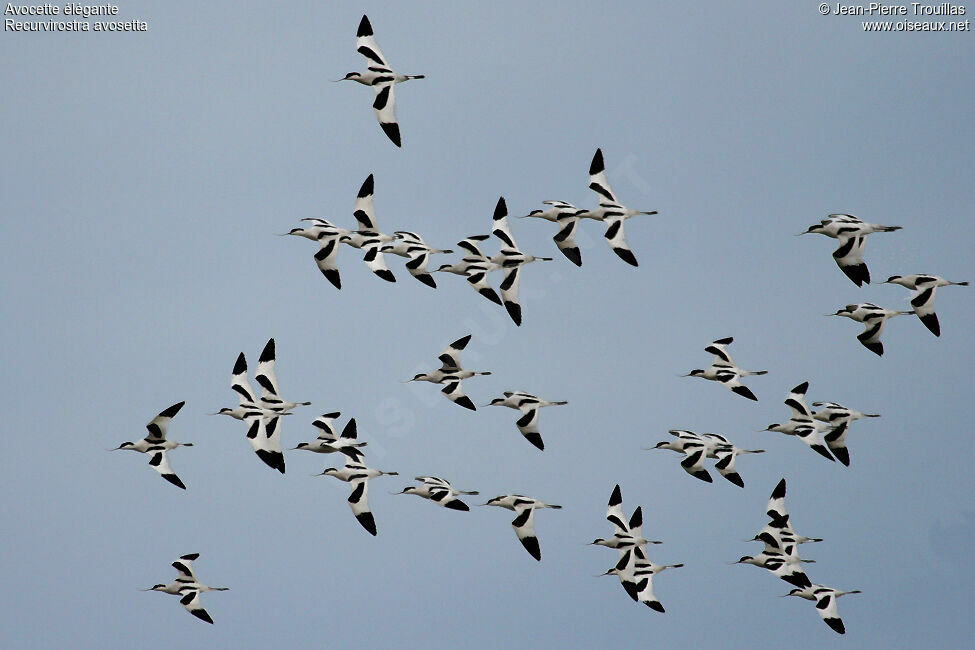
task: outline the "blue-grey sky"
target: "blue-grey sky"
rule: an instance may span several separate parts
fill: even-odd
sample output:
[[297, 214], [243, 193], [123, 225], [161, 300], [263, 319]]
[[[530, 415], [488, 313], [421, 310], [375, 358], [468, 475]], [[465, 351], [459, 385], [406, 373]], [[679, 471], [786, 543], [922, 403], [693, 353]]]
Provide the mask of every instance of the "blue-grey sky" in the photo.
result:
[[[606, 647], [620, 644], [896, 648], [963, 645], [972, 638], [970, 541], [975, 533], [975, 452], [965, 405], [972, 398], [970, 325], [975, 319], [975, 287], [939, 289], [940, 340], [910, 316], [889, 322], [880, 359], [857, 343], [858, 324], [821, 315], [861, 300], [906, 310], [907, 290], [877, 283], [889, 275], [925, 272], [973, 282], [972, 33], [864, 33], [858, 16], [820, 16], [818, 3], [740, 3], [692, 9], [670, 3], [194, 3], [124, 3], [116, 19], [148, 21], [145, 33], [3, 33], [0, 39], [0, 192], [5, 418], [0, 470], [5, 483], [0, 644], [6, 647], [312, 647]], [[316, 215], [350, 228], [355, 191], [374, 172], [376, 213], [382, 230], [414, 229], [439, 248], [488, 229], [498, 195], [520, 216], [552, 198], [593, 206], [586, 170], [601, 146], [615, 191], [630, 207], [661, 212], [627, 221], [627, 238], [641, 265], [629, 268], [609, 250], [596, 223], [582, 223], [583, 268], [558, 255], [549, 222], [511, 220], [522, 249], [557, 259], [524, 268], [522, 328], [451, 275], [434, 291], [413, 280], [393, 257], [394, 285], [373, 277], [350, 247], [339, 251], [343, 288], [337, 292], [316, 270], [311, 241], [273, 237]], [[369, 496], [380, 534], [373, 539], [352, 519], [346, 483], [312, 475], [341, 460], [290, 452], [284, 477], [261, 464], [246, 442], [242, 423], [205, 414], [236, 403], [228, 378], [239, 351], [255, 362], [268, 337], [277, 339], [278, 377], [286, 397], [313, 401], [283, 422], [285, 446], [315, 437], [311, 419], [330, 410], [357, 418], [369, 465], [402, 474], [373, 480]], [[784, 475], [795, 528], [827, 541], [802, 547], [813, 581], [864, 593], [839, 601], [848, 635], [834, 635], [805, 600], [776, 598], [790, 586], [753, 567], [726, 564], [753, 551], [770, 490]], [[445, 344], [471, 332], [465, 363], [494, 373], [464, 383], [477, 405], [514, 388], [571, 403], [541, 412], [544, 453], [522, 440], [510, 409], [463, 410], [443, 399], [432, 385], [399, 383], [436, 363]], [[654, 561], [687, 565], [654, 580], [663, 616], [628, 600], [617, 579], [593, 577], [614, 565], [615, 552], [584, 544], [610, 533], [605, 502], [619, 482], [627, 512], [641, 504]], [[757, 430], [786, 417], [785, 394], [807, 379], [809, 400], [837, 401], [884, 417], [855, 423], [849, 437], [852, 467], [829, 463], [795, 440]], [[536, 564], [516, 542], [509, 512], [488, 507], [457, 513], [410, 496], [390, 496], [420, 474], [437, 474], [488, 497], [517, 491], [565, 507], [534, 518], [544, 558]], [[393, 67], [425, 78], [396, 88], [403, 149], [394, 148], [375, 123], [370, 88], [331, 81], [363, 66], [354, 33], [364, 12]], [[672, 452], [645, 451], [673, 428], [717, 432], [767, 453], [738, 459], [746, 488], [687, 477]], [[834, 266], [832, 239], [792, 236], [832, 211], [904, 229], [869, 237], [866, 254], [875, 283], [858, 289]], [[186, 492], [161, 481], [140, 455], [104, 450], [140, 436], [155, 413], [182, 399], [169, 436], [196, 445], [169, 454]], [[136, 591], [173, 578], [170, 561], [196, 551], [199, 579], [232, 591], [203, 595], [215, 626], [195, 620], [170, 596]], [[704, 345], [726, 335], [741, 366], [770, 372], [747, 380], [760, 402], [749, 402], [713, 384], [677, 376], [711, 361]]]

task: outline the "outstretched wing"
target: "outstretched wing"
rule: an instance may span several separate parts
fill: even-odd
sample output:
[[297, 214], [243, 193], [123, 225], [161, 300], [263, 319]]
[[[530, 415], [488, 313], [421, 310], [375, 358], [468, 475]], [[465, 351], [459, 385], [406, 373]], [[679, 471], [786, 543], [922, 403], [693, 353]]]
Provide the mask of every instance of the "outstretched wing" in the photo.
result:
[[151, 421], [146, 426], [149, 433], [146, 439], [151, 442], [161, 442], [165, 440], [169, 423], [172, 419], [179, 411], [186, 402], [182, 401], [169, 407], [160, 413]]

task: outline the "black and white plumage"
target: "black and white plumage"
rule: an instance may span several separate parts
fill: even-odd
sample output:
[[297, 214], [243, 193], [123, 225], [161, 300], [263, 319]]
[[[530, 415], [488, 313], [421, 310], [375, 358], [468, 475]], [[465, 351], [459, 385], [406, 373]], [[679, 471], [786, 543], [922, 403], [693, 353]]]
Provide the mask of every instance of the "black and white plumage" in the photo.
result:
[[533, 519], [535, 509], [545, 508], [562, 509], [561, 505], [548, 504], [539, 500], [521, 495], [502, 495], [493, 498], [480, 505], [502, 507], [513, 511], [517, 514], [511, 524], [519, 540], [532, 557], [539, 561], [541, 560], [541, 553], [539, 543], [534, 530]]
[[425, 75], [403, 75], [393, 71], [376, 43], [372, 27], [367, 17], [363, 15], [357, 31], [357, 51], [366, 58], [368, 66], [365, 72], [350, 72], [341, 80], [351, 80], [374, 88], [375, 94], [373, 106], [377, 119], [384, 132], [397, 147], [401, 147], [400, 131], [395, 113], [394, 85], [412, 79], [422, 79]]
[[478, 495], [479, 491], [462, 491], [454, 489], [449, 482], [444, 479], [433, 476], [419, 476], [414, 479], [420, 482], [420, 486], [409, 486], [395, 494], [412, 494], [432, 501], [445, 508], [462, 511], [469, 511], [469, 506], [457, 497], [461, 495]]
[[639, 214], [654, 215], [658, 211], [638, 211], [627, 208], [619, 202], [609, 184], [605, 171], [605, 165], [601, 149], [597, 149], [592, 159], [589, 171], [589, 188], [599, 196], [599, 204], [596, 209], [587, 211], [589, 216], [603, 221], [607, 227], [605, 237], [616, 254], [627, 263], [633, 266], [639, 266], [636, 258], [625, 240], [624, 221]]
[[879, 356], [883, 355], [884, 347], [880, 337], [887, 320], [898, 315], [908, 315], [914, 313], [910, 311], [889, 310], [872, 303], [859, 303], [857, 304], [849, 304], [832, 314], [826, 314], [830, 316], [843, 316], [864, 324], [865, 330], [856, 336], [862, 345]]
[[910, 298], [910, 303], [913, 311], [929, 331], [940, 338], [940, 325], [937, 314], [934, 310], [933, 305], [937, 288], [950, 285], [967, 286], [968, 281], [954, 282], [941, 277], [928, 274], [914, 274], [905, 276], [895, 275], [888, 278], [884, 283], [889, 284], [896, 284], [912, 290]]
[[798, 544], [824, 541], [822, 538], [807, 537], [796, 533], [792, 527], [789, 515], [785, 505], [786, 489], [786, 481], [783, 477], [777, 484], [770, 495], [766, 511], [769, 521], [750, 541], [760, 541], [764, 543], [766, 551], [774, 552], [793, 553], [792, 547]]
[[500, 240], [501, 244], [499, 253], [490, 259], [493, 264], [503, 270], [504, 275], [500, 287], [502, 301], [506, 310], [516, 325], [520, 326], [522, 321], [522, 309], [518, 299], [519, 284], [521, 268], [526, 264], [537, 261], [553, 261], [548, 257], [538, 257], [524, 253], [519, 249], [507, 221], [507, 207], [504, 197], [500, 197], [496, 205], [493, 217], [492, 234]]
[[368, 503], [368, 480], [385, 475], [398, 475], [398, 472], [390, 472], [372, 469], [359, 462], [346, 457], [344, 468], [325, 468], [320, 475], [330, 476], [349, 483], [351, 487], [351, 491], [348, 501], [350, 507], [357, 521], [373, 536], [377, 535], [376, 524]]
[[463, 369], [460, 365], [460, 353], [470, 341], [472, 335], [466, 335], [447, 346], [438, 357], [442, 364], [440, 368], [429, 373], [419, 373], [407, 382], [418, 381], [424, 381], [445, 385], [441, 392], [454, 403], [470, 410], [476, 410], [476, 406], [463, 392], [461, 383], [463, 379], [479, 375], [490, 375], [491, 371], [477, 372]]
[[621, 558], [625, 551], [631, 549], [637, 558], [646, 559], [645, 546], [649, 544], [662, 544], [660, 540], [652, 540], [644, 538], [642, 534], [642, 507], [638, 505], [628, 521], [625, 517], [622, 508], [622, 500], [620, 487], [618, 483], [611, 494], [608, 504], [606, 518], [614, 527], [614, 535], [608, 539], [598, 538], [589, 544], [602, 546], [618, 550]]
[[499, 305], [503, 305], [502, 300], [486, 280], [489, 272], [501, 268], [482, 253], [477, 243], [489, 239], [490, 235], [472, 235], [458, 242], [457, 246], [465, 252], [465, 256], [460, 260], [452, 264], [445, 264], [434, 270], [438, 272], [447, 272], [465, 277], [469, 285], [482, 296]]
[[859, 590], [841, 591], [818, 584], [813, 584], [807, 587], [792, 589], [786, 596], [794, 596], [815, 602], [816, 611], [828, 626], [839, 634], [845, 634], [845, 626], [838, 612], [837, 599], [843, 595], [863, 593]]
[[793, 553], [765, 550], [754, 556], [743, 556], [732, 564], [751, 564], [765, 569], [777, 577], [797, 587], [806, 587], [812, 584], [808, 577], [802, 569], [800, 563], [805, 562], [815, 562], [811, 560], [800, 559], [795, 551], [795, 547], [792, 547]]
[[708, 369], [694, 369], [684, 376], [696, 377], [718, 382], [733, 392], [750, 400], [757, 401], [757, 398], [751, 390], [740, 381], [743, 377], [768, 374], [766, 370], [754, 371], [744, 370], [737, 366], [726, 350], [726, 346], [733, 342], [733, 337], [728, 337], [716, 340], [706, 347], [705, 351], [715, 355], [711, 365]]
[[426, 244], [418, 234], [407, 231], [395, 231], [394, 236], [394, 242], [383, 245], [382, 252], [408, 258], [405, 266], [410, 274], [419, 281], [432, 288], [437, 288], [436, 282], [426, 267], [430, 255], [439, 253], [448, 254], [454, 252], [449, 249], [436, 249]]
[[[791, 409], [791, 416], [789, 420], [783, 423], [772, 423], [762, 431], [773, 431], [797, 437], [814, 451], [831, 461], [835, 460], [821, 436], [826, 427], [813, 419], [811, 411], [804, 401], [805, 394], [808, 389], [808, 381], [793, 387], [783, 403]], [[845, 430], [846, 424], [841, 424], [829, 431], [826, 435], [833, 434], [841, 427]]]
[[358, 230], [350, 231], [339, 239], [341, 243], [347, 244], [364, 252], [363, 260], [367, 266], [375, 275], [388, 282], [396, 282], [395, 278], [386, 264], [383, 254], [384, 246], [394, 241], [394, 237], [380, 232], [377, 227], [373, 200], [374, 188], [374, 175], [370, 174], [361, 185], [354, 203], [353, 214], [357, 222]]
[[[224, 408], [217, 412], [245, 422], [247, 426], [246, 438], [259, 458], [270, 467], [285, 474], [285, 463], [280, 441], [280, 418], [291, 413], [286, 410], [282, 410], [285, 403], [281, 400], [277, 408], [273, 408], [266, 402], [256, 397], [247, 376], [248, 369], [245, 356], [241, 351], [232, 370], [231, 389], [238, 395], [239, 405], [236, 409]], [[270, 367], [265, 361], [264, 372], [264, 381], [276, 391], [277, 382], [274, 374], [273, 363]], [[273, 344], [270, 354], [273, 358]]]
[[522, 413], [516, 424], [522, 435], [532, 444], [540, 450], [544, 450], [544, 444], [538, 429], [538, 413], [540, 408], [556, 405], [567, 405], [568, 401], [551, 401], [543, 400], [534, 395], [519, 391], [505, 391], [503, 398], [495, 398], [488, 404], [483, 406], [503, 406], [518, 410]]
[[308, 228], [295, 228], [281, 236], [299, 236], [315, 241], [319, 244], [319, 250], [314, 254], [314, 259], [318, 268], [327, 280], [337, 289], [341, 289], [341, 277], [336, 261], [336, 254], [340, 240], [348, 235], [349, 231], [337, 227], [326, 220], [315, 218], [307, 218], [315, 223]]
[[667, 569], [680, 568], [685, 564], [659, 565], [648, 559], [637, 558], [629, 549], [622, 553], [617, 565], [601, 575], [616, 575], [620, 580], [627, 594], [633, 599], [660, 613], [665, 613], [665, 609], [654, 594], [652, 580], [653, 576]]
[[665, 449], [679, 452], [685, 456], [681, 463], [682, 468], [689, 474], [706, 482], [712, 482], [711, 476], [703, 466], [704, 458], [712, 458], [716, 460], [715, 469], [728, 481], [740, 487], [744, 487], [744, 481], [735, 468], [735, 457], [744, 454], [765, 453], [761, 448], [753, 450], [740, 448], [731, 443], [726, 437], [712, 433], [699, 434], [688, 430], [670, 430], [669, 433], [677, 439], [661, 442], [650, 449]]
[[255, 376], [255, 380], [261, 389], [260, 405], [266, 409], [278, 413], [283, 413], [291, 410], [298, 406], [307, 406], [312, 402], [293, 402], [285, 400], [281, 397], [275, 370], [276, 361], [275, 342], [274, 338], [270, 338], [261, 353]]
[[536, 218], [554, 222], [558, 225], [559, 229], [553, 237], [555, 243], [564, 256], [577, 266], [581, 267], [582, 263], [581, 253], [575, 240], [575, 236], [580, 220], [584, 218], [599, 220], [586, 210], [580, 209], [568, 202], [555, 200], [547, 200], [542, 203], [551, 206], [544, 210], [534, 210], [520, 218]]
[[355, 418], [350, 418], [339, 435], [331, 423], [341, 415], [340, 411], [322, 414], [311, 423], [320, 433], [315, 441], [299, 443], [293, 450], [304, 450], [319, 453], [341, 453], [353, 461], [361, 461], [363, 455], [359, 448], [366, 446], [368, 442], [359, 442], [357, 438], [357, 427]]
[[172, 565], [178, 572], [175, 580], [168, 584], [158, 584], [142, 591], [154, 591], [180, 596], [180, 603], [192, 615], [208, 623], [213, 624], [213, 620], [200, 603], [200, 594], [209, 591], [225, 591], [230, 589], [226, 587], [210, 587], [199, 582], [192, 569], [192, 562], [199, 557], [199, 553], [191, 553], [179, 557]]
[[798, 234], [821, 234], [838, 240], [838, 247], [832, 254], [839, 268], [858, 286], [870, 283], [869, 271], [863, 259], [863, 253], [866, 236], [876, 232], [891, 232], [902, 229], [900, 226], [888, 226], [866, 223], [851, 214], [831, 214], [817, 224], [813, 224], [805, 231]]
[[168, 462], [166, 452], [181, 446], [193, 446], [193, 443], [179, 443], [166, 438], [169, 424], [186, 402], [181, 401], [163, 410], [145, 426], [149, 433], [142, 439], [135, 442], [128, 441], [124, 442], [118, 447], [112, 450], [128, 450], [150, 454], [149, 465], [159, 473], [165, 480], [182, 489], [186, 489], [182, 481], [172, 470]]

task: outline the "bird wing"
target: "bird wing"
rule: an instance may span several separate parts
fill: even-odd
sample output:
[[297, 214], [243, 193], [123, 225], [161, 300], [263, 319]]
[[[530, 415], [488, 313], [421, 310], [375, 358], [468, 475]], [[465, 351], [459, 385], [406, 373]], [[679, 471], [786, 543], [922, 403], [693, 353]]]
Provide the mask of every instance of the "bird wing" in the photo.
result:
[[339, 235], [324, 235], [319, 237], [320, 248], [314, 256], [317, 266], [322, 273], [336, 288], [341, 289], [341, 281], [338, 268], [336, 262], [336, 253], [338, 246]]
[[915, 282], [915, 288], [910, 297], [910, 303], [914, 312], [928, 329], [937, 336], [940, 336], [940, 326], [937, 315], [933, 306], [937, 285], [937, 278], [926, 277]]
[[820, 617], [835, 631], [842, 634], [845, 633], [845, 628], [838, 612], [837, 599], [833, 590], [824, 588], [815, 590], [814, 594], [817, 598], [815, 607]]
[[178, 574], [176, 580], [182, 582], [196, 582], [197, 580], [192, 567], [192, 562], [200, 557], [198, 552], [181, 556], [171, 564], [177, 570]]
[[285, 469], [284, 459], [280, 441], [280, 429], [279, 422], [280, 418], [276, 416], [267, 418], [258, 416], [247, 418], [249, 427], [246, 436], [253, 449], [260, 459], [270, 467], [284, 473]]
[[465, 349], [471, 338], [469, 334], [453, 342], [442, 351], [438, 357], [442, 364], [441, 369], [445, 372], [457, 371], [461, 369], [460, 360], [460, 352]]
[[465, 395], [462, 389], [462, 380], [454, 378], [446, 380], [446, 384], [441, 392], [451, 401], [461, 406], [470, 410], [476, 410], [476, 407], [467, 395]]
[[275, 373], [275, 343], [273, 338], [270, 338], [261, 353], [257, 370], [255, 376], [255, 380], [261, 388], [262, 399], [270, 401], [280, 401], [278, 384]]
[[504, 277], [499, 287], [501, 291], [501, 298], [505, 308], [516, 325], [520, 325], [522, 312], [518, 297], [520, 270], [520, 266], [515, 266], [504, 269]]
[[616, 198], [610, 186], [606, 176], [603, 156], [601, 149], [597, 149], [591, 162], [589, 173], [590, 179], [589, 188], [598, 194], [600, 198], [600, 205], [604, 207], [621, 207]]
[[200, 591], [195, 589], [188, 589], [180, 591], [180, 602], [189, 613], [206, 622], [213, 624], [213, 620], [204, 608], [200, 605]]
[[391, 81], [374, 84], [375, 98], [373, 105], [374, 111], [380, 126], [392, 142], [397, 146], [401, 146], [401, 138], [398, 124], [395, 113], [395, 84]]
[[366, 15], [363, 15], [358, 28], [357, 33], [356, 47], [358, 52], [368, 59], [370, 65], [376, 65], [388, 68], [386, 60], [375, 39], [372, 27]]
[[172, 470], [168, 462], [166, 452], [162, 447], [152, 448], [148, 450], [152, 455], [149, 460], [149, 465], [155, 469], [164, 479], [180, 488], [185, 489], [185, 486], [175, 473]]
[[681, 460], [680, 465], [687, 473], [705, 482], [712, 482], [711, 476], [703, 467], [703, 463], [706, 456], [706, 446], [702, 443], [688, 440], [684, 445], [684, 450], [685, 458]]
[[783, 403], [792, 410], [792, 418], [799, 420], [812, 420], [812, 414], [804, 399], [805, 394], [808, 389], [808, 382], [803, 382], [792, 389]]
[[374, 239], [363, 245], [365, 252], [363, 260], [369, 269], [375, 274], [386, 281], [395, 282], [395, 278], [386, 264], [384, 255], [381, 249], [383, 244], [378, 239]]
[[564, 216], [559, 216], [557, 222], [560, 226], [560, 230], [552, 238], [565, 257], [578, 266], [582, 265], [581, 253], [575, 241], [575, 234], [580, 218], [577, 216], [568, 215]]
[[359, 230], [374, 233], [378, 233], [373, 204], [374, 179], [373, 174], [370, 174], [361, 186], [357, 195], [354, 205], [354, 210], [353, 214], [359, 226]]
[[173, 417], [176, 415], [186, 402], [182, 401], [169, 407], [161, 412], [146, 425], [149, 434], [146, 439], [151, 442], [155, 442], [164, 441], [167, 433], [168, 426]]
[[609, 215], [604, 218], [607, 228], [604, 235], [614, 252], [622, 259], [633, 266], [639, 266], [637, 261], [626, 241], [622, 215]]
[[486, 260], [487, 258], [479, 248], [478, 243], [489, 239], [490, 235], [473, 235], [462, 240], [456, 244], [461, 249], [482, 260]]
[[333, 412], [324, 414], [317, 418], [312, 422], [312, 426], [316, 427], [320, 432], [317, 439], [324, 442], [334, 442], [338, 436], [332, 424], [334, 420], [341, 416], [341, 412]]
[[620, 487], [617, 483], [608, 502], [606, 518], [615, 528], [615, 533], [628, 533], [629, 527], [624, 516], [621, 504], [622, 500]]
[[232, 375], [231, 387], [238, 395], [241, 406], [245, 404], [252, 405], [256, 403], [256, 398], [247, 376], [247, 367], [244, 354], [241, 352], [238, 357], [235, 364]]
[[783, 477], [772, 491], [768, 504], [766, 513], [772, 521], [773, 526], [780, 528], [787, 526], [789, 517], [786, 507], [785, 501], [786, 491], [786, 481]]
[[870, 281], [869, 271], [863, 259], [863, 253], [865, 245], [865, 236], [852, 234], [838, 236], [839, 245], [832, 255], [839, 268], [858, 286]]
[[409, 258], [405, 265], [408, 271], [411, 275], [432, 288], [436, 288], [436, 283], [427, 268], [427, 263], [429, 256], [428, 249], [422, 246], [408, 247], [407, 252]]
[[727, 337], [713, 342], [705, 348], [705, 351], [715, 356], [712, 365], [725, 364], [735, 366], [734, 362], [726, 350], [726, 346], [733, 342], [733, 337]]
[[522, 413], [521, 417], [517, 420], [516, 425], [523, 436], [536, 447], [542, 450], [545, 448], [537, 426], [539, 408], [526, 405], [523, 407], [519, 407]]
[[534, 531], [533, 521], [534, 515], [534, 504], [529, 505], [515, 506], [516, 516], [512, 522], [512, 526], [519, 540], [525, 548], [535, 559], [540, 561], [541, 557], [540, 547]]
[[375, 536], [377, 531], [374, 519], [369, 507], [367, 496], [368, 490], [368, 477], [363, 475], [354, 478], [350, 481], [352, 489], [348, 501], [350, 507], [354, 515], [361, 525], [371, 534]]
[[512, 253], [518, 251], [518, 247], [511, 232], [507, 219], [507, 208], [503, 195], [498, 201], [493, 215], [492, 230], [492, 234], [502, 242], [501, 249], [511, 249]]
[[503, 304], [501, 299], [487, 281], [488, 266], [475, 266], [469, 268], [466, 275], [467, 282], [482, 296], [499, 305]]

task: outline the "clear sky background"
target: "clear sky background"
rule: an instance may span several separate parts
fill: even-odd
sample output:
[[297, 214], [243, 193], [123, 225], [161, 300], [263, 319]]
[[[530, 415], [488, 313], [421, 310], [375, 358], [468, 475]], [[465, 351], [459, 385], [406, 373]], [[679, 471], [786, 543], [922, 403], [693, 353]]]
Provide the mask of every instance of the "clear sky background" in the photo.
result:
[[[818, 3], [740, 3], [691, 9], [672, 3], [186, 3], [122, 3], [117, 20], [148, 20], [145, 34], [3, 34], [0, 38], [0, 187], [4, 414], [0, 644], [6, 647], [491, 647], [732, 646], [959, 647], [973, 636], [971, 540], [975, 537], [975, 452], [969, 415], [975, 287], [939, 289], [940, 340], [910, 316], [889, 322], [880, 359], [857, 343], [858, 323], [821, 315], [861, 300], [906, 310], [907, 290], [877, 283], [891, 274], [930, 273], [973, 282], [973, 38], [971, 33], [863, 33], [859, 17], [819, 15]], [[612, 186], [626, 205], [661, 214], [627, 221], [627, 236], [641, 266], [628, 267], [606, 246], [598, 223], [582, 223], [583, 268], [574, 267], [555, 250], [553, 223], [511, 220], [522, 249], [557, 259], [524, 269], [522, 328], [454, 276], [439, 277], [436, 291], [415, 282], [393, 257], [394, 285], [373, 277], [350, 247], [340, 250], [341, 292], [320, 277], [308, 240], [275, 237], [314, 215], [351, 227], [354, 193], [372, 172], [379, 227], [417, 231], [439, 248], [488, 229], [498, 195], [517, 216], [553, 198], [593, 207], [586, 171], [595, 148], [602, 146]], [[312, 401], [282, 425], [286, 447], [316, 437], [310, 420], [329, 410], [357, 418], [369, 465], [402, 474], [372, 481], [369, 496], [380, 534], [368, 536], [348, 512], [346, 484], [314, 474], [341, 459], [289, 452], [284, 477], [260, 463], [245, 440], [242, 423], [206, 414], [237, 403], [228, 382], [239, 351], [252, 362], [272, 335], [277, 341], [278, 375], [285, 397]], [[790, 586], [755, 567], [727, 565], [760, 545], [742, 542], [764, 525], [767, 495], [784, 475], [795, 529], [827, 541], [802, 547], [813, 581], [864, 593], [840, 600], [847, 637], [830, 632], [806, 601], [779, 598]], [[542, 411], [543, 453], [521, 439], [511, 409], [464, 410], [437, 396], [438, 386], [399, 382], [434, 366], [445, 344], [470, 332], [465, 365], [494, 373], [464, 383], [478, 405], [514, 388], [571, 404]], [[619, 482], [627, 512], [641, 504], [654, 561], [687, 565], [655, 578], [663, 616], [630, 601], [615, 578], [593, 577], [614, 565], [616, 553], [584, 543], [611, 533], [604, 506]], [[834, 400], [884, 417], [855, 423], [849, 438], [852, 467], [829, 463], [792, 438], [755, 431], [787, 417], [784, 395], [807, 379], [809, 400]], [[389, 496], [420, 474], [437, 474], [488, 497], [517, 491], [565, 507], [535, 513], [543, 560], [535, 563], [514, 539], [509, 512], [488, 507], [457, 513], [410, 496]], [[354, 35], [362, 13], [370, 16], [380, 46], [398, 71], [428, 77], [396, 88], [404, 149], [395, 149], [375, 123], [370, 88], [329, 82], [363, 66]], [[718, 432], [766, 454], [738, 458], [746, 489], [689, 478], [672, 452], [645, 451], [673, 428]], [[832, 239], [792, 236], [833, 211], [904, 229], [869, 237], [866, 256], [875, 283], [858, 289], [835, 267]], [[186, 492], [161, 481], [141, 455], [104, 450], [141, 437], [156, 412], [186, 399], [169, 436], [196, 445], [169, 454]], [[749, 402], [712, 383], [677, 376], [711, 361], [703, 347], [727, 335], [740, 365], [770, 373], [747, 381], [761, 401]], [[137, 591], [174, 577], [171, 561], [192, 551], [200, 580], [232, 590], [202, 597], [215, 626], [190, 618], [172, 596]]]

